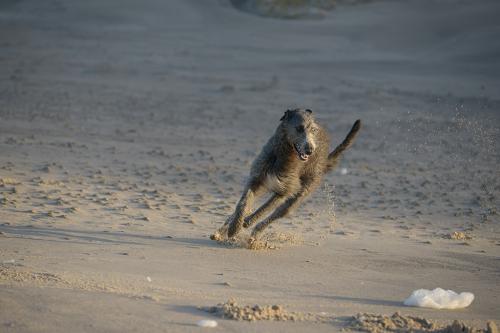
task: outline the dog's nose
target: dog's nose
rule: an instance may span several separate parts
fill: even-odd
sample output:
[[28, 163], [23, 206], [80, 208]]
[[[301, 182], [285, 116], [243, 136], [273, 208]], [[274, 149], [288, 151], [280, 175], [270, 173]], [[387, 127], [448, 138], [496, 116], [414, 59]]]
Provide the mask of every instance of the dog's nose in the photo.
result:
[[310, 144], [306, 144], [304, 148], [304, 150], [307, 155], [311, 155], [313, 153], [313, 149], [311, 145]]

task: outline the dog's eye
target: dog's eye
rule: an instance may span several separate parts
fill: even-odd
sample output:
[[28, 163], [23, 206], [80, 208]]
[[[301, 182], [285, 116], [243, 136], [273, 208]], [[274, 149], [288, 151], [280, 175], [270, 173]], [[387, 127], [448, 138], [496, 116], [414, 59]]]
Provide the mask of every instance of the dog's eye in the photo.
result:
[[296, 129], [297, 132], [300, 133], [304, 132], [304, 126], [297, 126]]

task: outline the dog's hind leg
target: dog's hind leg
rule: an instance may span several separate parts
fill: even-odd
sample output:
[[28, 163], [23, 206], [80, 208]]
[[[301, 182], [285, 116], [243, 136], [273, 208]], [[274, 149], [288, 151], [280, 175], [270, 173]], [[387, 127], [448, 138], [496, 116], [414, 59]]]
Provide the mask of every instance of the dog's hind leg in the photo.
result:
[[253, 213], [249, 216], [245, 218], [243, 226], [245, 228], [247, 228], [251, 226], [258, 220], [266, 214], [271, 210], [273, 209], [283, 201], [285, 200], [285, 196], [274, 193], [266, 202]]
[[284, 203], [277, 207], [275, 211], [269, 216], [264, 220], [257, 224], [253, 230], [249, 242], [250, 244], [256, 241], [265, 228], [267, 228], [270, 224], [276, 220], [285, 216], [291, 212], [298, 207], [302, 200], [307, 194], [306, 192], [300, 192], [287, 198]]

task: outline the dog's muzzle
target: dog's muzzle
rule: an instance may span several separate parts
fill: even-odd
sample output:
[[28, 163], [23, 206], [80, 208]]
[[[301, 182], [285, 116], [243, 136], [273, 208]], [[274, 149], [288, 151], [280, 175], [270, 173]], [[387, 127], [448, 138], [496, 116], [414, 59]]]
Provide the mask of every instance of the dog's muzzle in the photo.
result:
[[299, 159], [303, 161], [307, 161], [309, 157], [312, 153], [312, 149], [308, 146], [305, 148], [305, 152], [301, 152], [297, 145], [295, 143], [294, 146], [295, 150], [298, 155]]

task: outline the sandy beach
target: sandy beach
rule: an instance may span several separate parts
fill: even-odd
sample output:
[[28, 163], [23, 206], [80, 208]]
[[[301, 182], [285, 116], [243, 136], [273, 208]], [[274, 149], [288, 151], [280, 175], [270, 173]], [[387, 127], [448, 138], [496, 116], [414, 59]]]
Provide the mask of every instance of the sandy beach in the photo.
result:
[[[320, 17], [297, 19], [269, 18], [241, 11], [225, 0], [63, 1], [12, 0], [0, 2], [0, 332], [198, 332], [211, 329], [196, 326], [200, 319], [216, 320], [220, 332], [334, 332], [349, 328], [350, 318], [359, 313], [416, 315], [446, 326], [456, 319], [483, 329], [489, 319], [500, 323], [500, 146], [500, 2], [496, 1], [448, 0], [375, 1], [353, 5], [340, 5]], [[355, 119], [361, 119], [364, 127], [336, 170], [324, 178], [324, 185], [290, 217], [275, 222], [267, 231], [268, 249], [256, 250], [216, 243], [208, 238], [232, 212], [242, 191], [251, 163], [278, 124], [285, 109], [307, 106], [330, 132], [332, 148], [342, 140]], [[232, 299], [243, 305], [276, 305], [304, 315], [305, 320], [234, 320], [221, 318], [203, 309]], [[403, 306], [403, 302], [415, 289], [436, 287], [474, 293], [476, 299], [467, 309], [440, 310]]]

